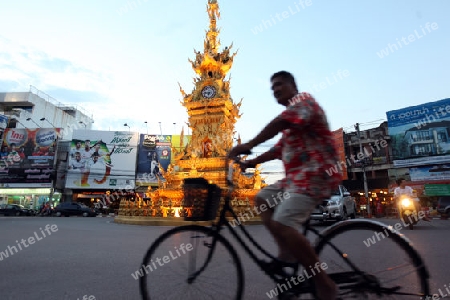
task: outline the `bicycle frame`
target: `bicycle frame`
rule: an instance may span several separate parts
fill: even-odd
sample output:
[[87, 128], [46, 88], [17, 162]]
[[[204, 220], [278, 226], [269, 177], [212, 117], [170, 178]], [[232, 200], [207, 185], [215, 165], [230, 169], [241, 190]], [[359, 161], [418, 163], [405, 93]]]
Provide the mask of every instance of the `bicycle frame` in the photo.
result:
[[[212, 231], [213, 235], [209, 253], [202, 267], [191, 275], [188, 280], [191, 284], [195, 279], [208, 265], [214, 253], [216, 243], [221, 230], [226, 226], [232, 235], [243, 248], [247, 254], [264, 273], [268, 276], [276, 283], [285, 283], [286, 278], [296, 275], [300, 266], [300, 263], [290, 263], [282, 261], [277, 258], [264, 249], [248, 232], [243, 224], [239, 222], [238, 225], [245, 238], [241, 237], [226, 217], [227, 213], [231, 214], [233, 219], [239, 220], [231, 205], [231, 198], [234, 187], [232, 180], [232, 167], [233, 163], [229, 164], [228, 159], [227, 162], [230, 166], [227, 172], [227, 180], [228, 190], [225, 196], [224, 203], [217, 221], [212, 223]], [[332, 242], [326, 241], [326, 244], [330, 246], [343, 260], [351, 269], [351, 271], [330, 274], [330, 277], [337, 283], [342, 283], [351, 284], [346, 288], [351, 290], [351, 286], [358, 287], [368, 285], [372, 290], [380, 295], [385, 294], [406, 294], [404, 293], [397, 293], [398, 286], [386, 288], [381, 286], [373, 281], [370, 274], [362, 271], [339, 249]], [[282, 267], [288, 267], [293, 269], [292, 275], [285, 272], [280, 274], [270, 270], [266, 267], [264, 259], [260, 259], [248, 245], [252, 245], [257, 249], [265, 256], [265, 259], [270, 259], [274, 261]], [[308, 232], [314, 233], [319, 240], [325, 237], [322, 233], [309, 225], [310, 219], [302, 225], [304, 225], [303, 234], [306, 236]], [[314, 293], [313, 287], [306, 280], [303, 284], [299, 284], [295, 289], [299, 294], [310, 293]], [[355, 280], [354, 274], [358, 277], [364, 281]], [[244, 241], [246, 237], [248, 241]]]
[[[192, 282], [207, 266], [214, 252], [216, 241], [216, 234], [220, 234], [221, 230], [226, 227], [237, 241], [244, 249], [247, 254], [260, 268], [260, 269], [276, 283], [284, 283], [285, 278], [290, 274], [283, 274], [284, 276], [280, 277], [266, 268], [264, 264], [265, 260], [258, 258], [256, 254], [250, 249], [249, 243], [244, 240], [237, 232], [230, 223], [226, 216], [229, 212], [234, 220], [239, 220], [231, 205], [231, 196], [234, 189], [234, 185], [232, 180], [233, 164], [227, 160], [227, 164], [229, 167], [226, 172], [228, 189], [225, 198], [224, 204], [220, 212], [219, 218], [217, 222], [213, 222], [212, 229], [215, 235], [213, 238], [210, 251], [204, 265], [196, 272], [190, 276], [189, 281]], [[264, 255], [266, 259], [272, 260], [284, 267], [289, 267], [293, 269], [293, 274], [296, 274], [300, 266], [298, 263], [289, 263], [280, 260], [263, 248], [250, 234], [242, 223], [238, 223], [238, 227], [250, 243]], [[306, 236], [308, 232], [312, 232], [319, 238], [323, 238], [323, 235], [316, 229], [309, 226], [309, 219], [304, 225], [303, 234]], [[365, 277], [364, 272], [360, 271], [348, 258], [344, 258], [344, 259], [354, 271], [357, 274]], [[342, 257], [345, 257], [341, 251], [331, 243], [327, 243]], [[238, 162], [235, 159], [234, 162]]]

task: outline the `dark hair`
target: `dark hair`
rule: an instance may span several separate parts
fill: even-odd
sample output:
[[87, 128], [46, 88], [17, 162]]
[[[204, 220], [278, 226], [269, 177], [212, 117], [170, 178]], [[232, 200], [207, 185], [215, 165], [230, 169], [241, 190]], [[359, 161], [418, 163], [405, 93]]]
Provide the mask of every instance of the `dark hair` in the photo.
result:
[[402, 181], [406, 180], [403, 178], [398, 178], [396, 181], [397, 185], [399, 185], [403, 182]]
[[273, 74], [270, 79], [271, 81], [276, 78], [279, 77], [280, 77], [285, 80], [294, 85], [295, 88], [298, 92], [298, 89], [295, 80], [294, 76], [290, 73], [286, 71], [280, 71]]

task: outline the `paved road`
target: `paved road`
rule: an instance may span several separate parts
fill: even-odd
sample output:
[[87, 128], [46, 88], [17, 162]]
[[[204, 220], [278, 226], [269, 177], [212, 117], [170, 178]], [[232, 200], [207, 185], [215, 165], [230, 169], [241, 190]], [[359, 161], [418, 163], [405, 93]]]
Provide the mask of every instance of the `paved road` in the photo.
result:
[[[8, 257], [2, 256], [0, 263], [0, 299], [60, 300], [67, 299], [96, 299], [106, 300], [125, 299], [139, 299], [138, 282], [130, 275], [139, 268], [143, 255], [152, 241], [170, 227], [153, 227], [115, 224], [112, 218], [83, 218], [73, 217], [67, 218], [45, 217], [0, 217], [0, 253], [8, 253]], [[423, 223], [412, 231], [405, 229], [400, 231], [411, 240], [426, 262], [431, 274], [431, 290], [437, 292], [450, 284], [450, 266], [448, 250], [450, 246], [450, 221], [434, 220], [431, 224]], [[246, 278], [246, 293], [244, 299], [267, 299], [266, 293], [273, 285], [253, 264], [247, 257], [242, 256]], [[249, 230], [263, 246], [274, 252], [274, 246], [265, 229], [259, 225], [248, 226]], [[367, 249], [359, 239], [351, 246], [364, 254]], [[391, 219], [378, 219], [393, 226], [398, 221]], [[24, 238], [26, 242], [18, 245]], [[240, 254], [243, 251], [238, 247]]]

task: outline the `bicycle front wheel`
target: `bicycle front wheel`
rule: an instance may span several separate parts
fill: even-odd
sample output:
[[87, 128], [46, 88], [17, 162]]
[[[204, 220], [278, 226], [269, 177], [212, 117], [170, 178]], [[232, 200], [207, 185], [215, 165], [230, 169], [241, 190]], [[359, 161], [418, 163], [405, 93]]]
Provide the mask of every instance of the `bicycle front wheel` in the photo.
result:
[[165, 233], [154, 242], [146, 254], [138, 272], [141, 295], [144, 300], [153, 299], [172, 299], [176, 300], [183, 299], [242, 299], [243, 287], [243, 272], [240, 260], [234, 248], [224, 237], [207, 227], [195, 225], [188, 225], [174, 228]]
[[[393, 230], [392, 226], [388, 226], [379, 222], [354, 220], [338, 223], [324, 232], [324, 238], [315, 246], [321, 262], [327, 265], [326, 271], [334, 281], [338, 284], [340, 299], [412, 299], [416, 300], [429, 294], [428, 273], [422, 259], [406, 239]], [[359, 274], [348, 264], [347, 259], [357, 267], [364, 275]], [[342, 253], [337, 252], [330, 244], [338, 248]]]

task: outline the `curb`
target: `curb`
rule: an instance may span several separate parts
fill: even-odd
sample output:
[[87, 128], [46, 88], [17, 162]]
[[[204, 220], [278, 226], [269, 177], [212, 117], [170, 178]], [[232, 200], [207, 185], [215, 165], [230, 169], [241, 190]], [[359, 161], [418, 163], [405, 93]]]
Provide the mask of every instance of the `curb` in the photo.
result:
[[[114, 219], [114, 223], [130, 225], [156, 226], [171, 226], [196, 225], [211, 226], [213, 221], [186, 221], [182, 218], [174, 218], [150, 217], [128, 216], [116, 216]], [[263, 223], [258, 219], [253, 219], [241, 223], [244, 225], [260, 225]]]

